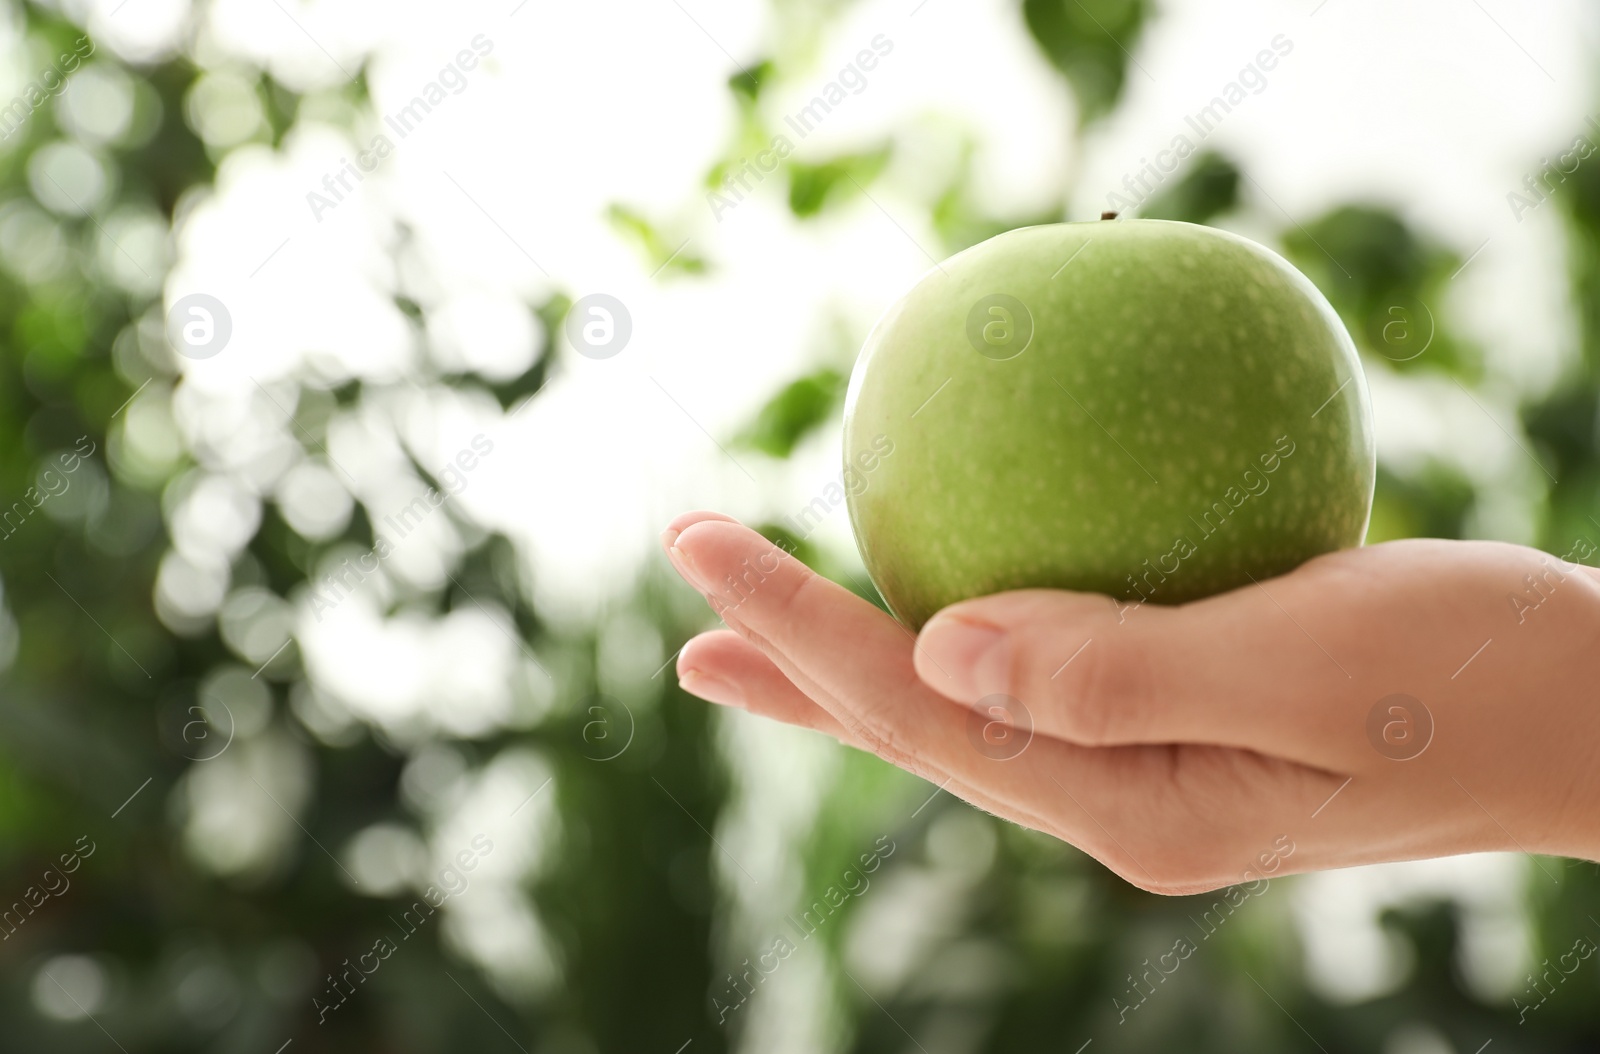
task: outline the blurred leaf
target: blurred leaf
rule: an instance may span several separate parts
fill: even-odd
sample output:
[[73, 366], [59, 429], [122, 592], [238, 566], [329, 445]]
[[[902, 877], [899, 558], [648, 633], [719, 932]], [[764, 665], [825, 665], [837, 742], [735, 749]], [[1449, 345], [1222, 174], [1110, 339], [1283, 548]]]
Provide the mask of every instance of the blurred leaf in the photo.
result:
[[727, 83], [730, 90], [741, 100], [750, 103], [758, 101], [763, 90], [770, 80], [774, 72], [773, 62], [765, 59], [757, 63], [748, 65], [742, 70], [729, 76]]
[[1320, 273], [1324, 290], [1350, 304], [1376, 301], [1396, 291], [1416, 292], [1426, 281], [1430, 270], [1430, 251], [1400, 218], [1384, 207], [1347, 205], [1336, 209], [1288, 233], [1285, 240], [1291, 249], [1308, 260], [1308, 267]]
[[1454, 470], [1442, 465], [1430, 465], [1412, 478], [1402, 478], [1380, 463], [1376, 485], [1372, 515], [1366, 540], [1367, 544], [1412, 537], [1461, 538], [1465, 536], [1464, 522], [1473, 505], [1475, 494], [1473, 484]]
[[787, 458], [807, 435], [833, 420], [834, 412], [844, 391], [846, 379], [838, 370], [826, 368], [788, 384], [764, 405], [751, 423], [740, 432], [735, 441], [742, 446], [760, 451], [776, 458]]
[[976, 146], [969, 132], [962, 135], [954, 177], [934, 202], [932, 213], [933, 224], [947, 253], [954, 253], [1007, 231], [1023, 227], [1060, 222], [1063, 207], [1057, 202], [1041, 206], [1037, 212], [995, 217], [974, 190], [973, 162]]
[[1482, 355], [1450, 326], [1445, 303], [1446, 286], [1462, 262], [1457, 254], [1420, 236], [1390, 210], [1372, 205], [1345, 205], [1302, 225], [1296, 225], [1284, 233], [1285, 253], [1321, 290], [1344, 319], [1353, 337], [1373, 362], [1380, 362], [1397, 372], [1438, 371], [1474, 384], [1482, 372]]
[[[1570, 179], [1570, 192], [1562, 196], [1569, 233], [1568, 249], [1571, 262], [1574, 300], [1579, 317], [1586, 370], [1591, 377], [1600, 378], [1600, 152], [1588, 159]], [[1590, 138], [1600, 146], [1600, 134], [1589, 132]]]
[[1175, 220], [1203, 225], [1216, 216], [1233, 210], [1238, 204], [1240, 172], [1234, 163], [1215, 151], [1206, 150], [1189, 162], [1187, 170], [1180, 181], [1165, 190], [1139, 208], [1139, 215], [1146, 218]]
[[[1563, 185], [1564, 193], [1557, 196], [1568, 233], [1567, 244], [1572, 300], [1579, 328], [1582, 361], [1564, 383], [1522, 409], [1523, 425], [1541, 452], [1554, 461], [1551, 470], [1557, 481], [1551, 488], [1550, 509], [1540, 538], [1544, 548], [1558, 555], [1567, 555], [1579, 541], [1600, 545], [1600, 157], [1591, 156]], [[1592, 125], [1582, 132], [1592, 142], [1600, 139]]]
[[534, 310], [544, 342], [533, 363], [521, 374], [508, 380], [483, 382], [496, 399], [503, 410], [510, 410], [519, 403], [540, 391], [548, 379], [555, 343], [572, 302], [565, 294], [557, 293]]
[[861, 191], [876, 178], [886, 164], [891, 154], [891, 147], [887, 144], [875, 150], [841, 156], [816, 164], [794, 161], [788, 163], [790, 209], [796, 217], [807, 218], [816, 215], [827, 205], [841, 200]]
[[690, 239], [686, 237], [673, 244], [660, 232], [658, 228], [640, 213], [622, 204], [614, 203], [607, 208], [607, 218], [617, 230], [637, 243], [644, 251], [650, 265], [656, 273], [669, 270], [689, 274], [703, 274], [707, 269], [706, 261], [694, 252], [686, 250]]
[[1600, 450], [1600, 422], [1597, 418], [1596, 392], [1592, 382], [1585, 379], [1560, 387], [1524, 408], [1521, 415], [1524, 428], [1529, 436], [1538, 446], [1553, 455], [1552, 474], [1560, 480], [1582, 472], [1592, 471], [1597, 454]]
[[1087, 126], [1107, 114], [1122, 96], [1134, 48], [1152, 8], [1146, 0], [1023, 0], [1023, 12], [1028, 29], [1053, 65], [1065, 75], [1078, 100], [1080, 125]]

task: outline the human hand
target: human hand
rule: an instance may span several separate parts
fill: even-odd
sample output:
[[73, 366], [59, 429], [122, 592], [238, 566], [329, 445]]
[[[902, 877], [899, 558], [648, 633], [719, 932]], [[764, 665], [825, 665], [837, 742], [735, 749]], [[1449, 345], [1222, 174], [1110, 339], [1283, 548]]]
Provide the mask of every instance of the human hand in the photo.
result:
[[822, 732], [867, 750], [998, 815], [1071, 842], [1138, 887], [1166, 894], [1194, 893], [1279, 874], [1479, 851], [1512, 850], [1600, 859], [1600, 571], [1504, 543], [1407, 540], [1328, 554], [1276, 579], [1182, 606], [1124, 604], [1104, 596], [1047, 590], [1014, 591], [956, 604], [935, 616], [917, 637], [876, 607], [813, 572], [758, 534], [725, 517], [704, 512], [682, 515], [662, 534], [668, 557], [731, 627], [694, 637], [677, 660], [681, 686], [702, 698]]

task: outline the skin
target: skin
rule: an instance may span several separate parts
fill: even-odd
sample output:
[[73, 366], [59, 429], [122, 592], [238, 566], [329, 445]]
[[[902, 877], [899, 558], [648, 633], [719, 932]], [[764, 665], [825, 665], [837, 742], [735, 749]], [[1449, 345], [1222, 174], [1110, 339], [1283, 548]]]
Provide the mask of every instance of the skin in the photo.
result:
[[[670, 561], [728, 625], [690, 640], [677, 662], [681, 686], [707, 700], [824, 733], [912, 772], [987, 811], [1076, 845], [1136, 887], [1173, 896], [1201, 892], [1272, 875], [1481, 851], [1520, 851], [1600, 860], [1600, 710], [1593, 702], [1600, 663], [1600, 571], [1509, 543], [1401, 540], [1320, 556], [1275, 579], [1180, 606], [1132, 605], [1094, 594], [1039, 589], [1000, 593], [946, 607], [914, 635], [881, 610], [819, 575], [727, 516], [699, 511], [677, 518], [661, 536]], [[1019, 700], [1030, 716], [1010, 723], [981, 701], [998, 694]], [[1411, 696], [1410, 712], [1378, 706], [1396, 692]]]

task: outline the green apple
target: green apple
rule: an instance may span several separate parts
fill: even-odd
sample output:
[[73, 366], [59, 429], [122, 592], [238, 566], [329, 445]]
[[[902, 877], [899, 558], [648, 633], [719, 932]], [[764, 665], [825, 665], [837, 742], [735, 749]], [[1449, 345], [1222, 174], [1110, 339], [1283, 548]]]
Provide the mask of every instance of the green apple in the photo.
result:
[[876, 324], [854, 369], [845, 406], [844, 451], [850, 516], [866, 567], [894, 615], [914, 629], [951, 602], [1006, 590], [1038, 587], [1097, 592], [1131, 602], [1181, 603], [1284, 573], [1317, 554], [1363, 543], [1376, 474], [1368, 392], [1356, 349], [1334, 310], [1307, 278], [1277, 254], [1247, 239], [1200, 225], [1140, 219], [1038, 226], [1010, 231], [958, 254], [930, 272]]

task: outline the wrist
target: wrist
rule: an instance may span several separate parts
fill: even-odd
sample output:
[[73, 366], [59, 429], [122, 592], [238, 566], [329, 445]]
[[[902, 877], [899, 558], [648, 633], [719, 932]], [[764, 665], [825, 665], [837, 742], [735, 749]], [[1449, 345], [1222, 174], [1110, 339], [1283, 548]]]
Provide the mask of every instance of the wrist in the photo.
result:
[[1562, 775], [1548, 782], [1551, 852], [1600, 862], [1600, 704], [1600, 613], [1600, 570], [1576, 564], [1579, 576], [1575, 593], [1580, 602], [1572, 606], [1575, 623], [1567, 662], [1557, 671], [1559, 689], [1555, 696], [1567, 717], [1560, 723], [1561, 741], [1557, 749], [1567, 762], [1554, 770]]

